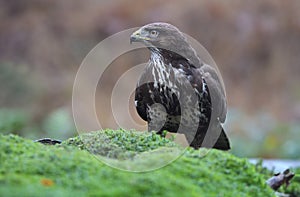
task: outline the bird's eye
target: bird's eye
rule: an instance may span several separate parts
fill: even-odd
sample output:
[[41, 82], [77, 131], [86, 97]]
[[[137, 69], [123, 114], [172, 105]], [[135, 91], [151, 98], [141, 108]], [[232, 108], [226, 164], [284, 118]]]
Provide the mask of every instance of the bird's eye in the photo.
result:
[[157, 37], [158, 36], [158, 32], [156, 30], [152, 30], [150, 33], [150, 36], [153, 37]]

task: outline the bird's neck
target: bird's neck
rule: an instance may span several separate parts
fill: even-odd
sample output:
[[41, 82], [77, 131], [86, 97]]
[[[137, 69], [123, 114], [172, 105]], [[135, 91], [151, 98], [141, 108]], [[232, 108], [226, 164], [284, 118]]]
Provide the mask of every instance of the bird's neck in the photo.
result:
[[166, 68], [168, 64], [165, 58], [160, 51], [156, 50], [158, 51], [152, 51], [151, 49], [151, 53], [150, 60], [153, 64], [151, 65], [153, 65], [155, 69], [166, 69]]
[[195, 51], [194, 51], [191, 47], [189, 51], [185, 46], [185, 50], [180, 50], [181, 53], [179, 54], [175, 52], [171, 51], [167, 49], [157, 48], [151, 47], [153, 48], [149, 48], [151, 52], [151, 59], [155, 58], [159, 58], [163, 61], [167, 63], [171, 62], [175, 60], [183, 60], [189, 62], [189, 64], [193, 65], [196, 67], [201, 67], [203, 64], [202, 60], [199, 59]]
[[181, 60], [185, 59], [185, 60], [187, 59], [182, 56], [174, 52], [170, 51], [166, 49], [156, 48], [152, 48], [151, 50], [150, 48], [151, 54], [151, 60], [158, 59], [162, 60], [163, 61], [166, 63], [173, 62], [171, 61], [177, 60]]

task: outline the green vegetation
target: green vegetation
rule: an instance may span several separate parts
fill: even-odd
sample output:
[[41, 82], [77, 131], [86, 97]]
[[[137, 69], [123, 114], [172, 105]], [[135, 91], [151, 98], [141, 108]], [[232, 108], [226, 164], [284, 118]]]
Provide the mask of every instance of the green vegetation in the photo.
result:
[[11, 132], [17, 133], [21, 131], [20, 130], [24, 128], [28, 120], [25, 113], [20, 110], [16, 110], [12, 109], [1, 108], [0, 111], [0, 129], [1, 133], [3, 133], [7, 134]]
[[[274, 196], [274, 192], [265, 184], [265, 178], [260, 169], [250, 163], [245, 159], [237, 158], [229, 153], [216, 150], [209, 151], [205, 149], [198, 150], [188, 149], [179, 159], [160, 169], [149, 172], [139, 173], [128, 172], [115, 169], [105, 165], [84, 149], [88, 146], [81, 143], [88, 136], [97, 141], [100, 134], [108, 142], [106, 154], [120, 148], [115, 154], [110, 154], [111, 160], [122, 161], [127, 165], [137, 166], [145, 164], [153, 165], [163, 158], [167, 158], [181, 150], [171, 142], [152, 133], [140, 133], [122, 130], [116, 131], [107, 130], [83, 135], [82, 139], [78, 137], [67, 140], [62, 145], [47, 146], [13, 135], [0, 135], [0, 196], [51, 196], [157, 196]], [[103, 146], [99, 145], [99, 149], [95, 146], [91, 146], [96, 154], [103, 154], [100, 150]], [[134, 155], [127, 153], [136, 151]], [[122, 152], [127, 156], [121, 157]], [[78, 144], [79, 148], [73, 146]]]
[[67, 139], [75, 134], [75, 126], [72, 118], [69, 112], [64, 108], [58, 108], [50, 113], [41, 120], [42, 124], [38, 124], [33, 121], [33, 117], [26, 110], [17, 108], [0, 108], [0, 134], [7, 134], [11, 133], [19, 135], [28, 138], [34, 139], [41, 138], [44, 136], [51, 137], [49, 138]]
[[131, 159], [139, 153], [150, 151], [156, 149], [160, 147], [172, 147], [177, 146], [175, 143], [152, 132], [151, 133], [147, 132], [127, 131], [122, 129], [118, 130], [113, 130], [108, 129], [104, 130], [85, 134], [79, 137], [71, 138], [67, 140], [62, 143], [64, 145], [73, 145], [82, 149], [88, 150], [90, 152], [96, 155], [122, 160], [127, 159]]
[[299, 132], [300, 128], [299, 121], [297, 122], [289, 121], [291, 122], [282, 122], [278, 121], [268, 114], [267, 113], [255, 114], [254, 116], [250, 116], [237, 109], [229, 109], [228, 117], [226, 131], [228, 131], [233, 148], [231, 153], [239, 157], [254, 157], [271, 158], [292, 159], [299, 160], [300, 144], [299, 146], [300, 137]]

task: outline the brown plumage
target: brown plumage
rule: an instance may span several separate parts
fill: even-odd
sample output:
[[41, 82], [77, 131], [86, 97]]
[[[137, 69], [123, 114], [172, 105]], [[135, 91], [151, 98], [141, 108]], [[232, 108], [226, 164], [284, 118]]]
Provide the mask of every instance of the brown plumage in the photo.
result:
[[135, 96], [135, 102], [137, 111], [141, 118], [148, 122], [148, 130], [153, 130], [161, 134], [163, 130], [176, 133], [181, 133], [185, 134], [190, 146], [195, 148], [204, 147], [211, 147], [224, 150], [230, 149], [229, 141], [221, 125], [225, 121], [227, 109], [226, 106], [225, 93], [220, 80], [214, 68], [206, 64], [200, 59], [183, 34], [175, 27], [166, 23], [152, 23], [142, 27], [131, 35], [130, 42], [141, 42], [147, 46], [151, 53], [151, 58], [142, 75], [137, 85]]

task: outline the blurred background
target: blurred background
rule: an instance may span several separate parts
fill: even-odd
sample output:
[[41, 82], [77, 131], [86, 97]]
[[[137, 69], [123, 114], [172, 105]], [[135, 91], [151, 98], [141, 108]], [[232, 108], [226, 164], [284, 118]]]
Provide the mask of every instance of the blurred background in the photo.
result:
[[[274, 158], [299, 158], [300, 150], [300, 14], [300, 1], [296, 0], [287, 1], [273, 0], [256, 1], [214, 0], [160, 1], [156, 0], [136, 1], [54, 0], [28, 0], [24, 1], [12, 0], [8, 1], [0, 0], [0, 133], [13, 133], [33, 139], [48, 137], [63, 139], [77, 134], [72, 117], [72, 88], [76, 73], [83, 59], [94, 46], [107, 37], [122, 30], [157, 21], [169, 22], [196, 39], [208, 50], [216, 62], [222, 75], [226, 87], [229, 110], [225, 127], [232, 142], [231, 152], [239, 156]], [[147, 61], [149, 54], [141, 51], [147, 55], [126, 55], [115, 61], [108, 71], [98, 88], [96, 101], [97, 111], [104, 127], [115, 127], [111, 113], [106, 107], [110, 99], [111, 89], [122, 72], [136, 64]], [[138, 56], [138, 61], [131, 58]]]

